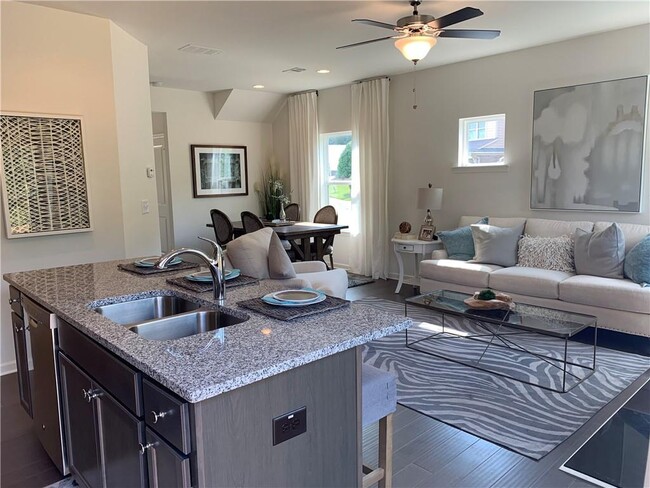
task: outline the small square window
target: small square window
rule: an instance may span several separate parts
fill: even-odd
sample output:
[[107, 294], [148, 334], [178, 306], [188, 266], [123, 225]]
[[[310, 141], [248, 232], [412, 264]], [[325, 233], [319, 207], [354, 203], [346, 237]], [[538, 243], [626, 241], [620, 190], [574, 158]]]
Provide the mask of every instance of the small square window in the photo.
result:
[[505, 165], [505, 114], [494, 115], [459, 119], [459, 149], [458, 166], [467, 167]]

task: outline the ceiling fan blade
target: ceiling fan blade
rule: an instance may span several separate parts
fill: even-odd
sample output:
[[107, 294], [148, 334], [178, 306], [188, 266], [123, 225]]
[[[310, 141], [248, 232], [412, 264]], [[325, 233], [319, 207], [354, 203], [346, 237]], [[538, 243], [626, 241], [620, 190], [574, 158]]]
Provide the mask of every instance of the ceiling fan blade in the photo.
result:
[[393, 30], [397, 27], [395, 26], [387, 23], [376, 21], [369, 19], [353, 19], [352, 22], [357, 22], [377, 27]]
[[439, 37], [453, 38], [476, 39], [494, 39], [500, 35], [501, 31], [497, 30], [476, 30], [454, 29], [449, 30], [444, 30], [440, 32]]
[[466, 7], [436, 19], [428, 24], [430, 26], [434, 28], [441, 29], [451, 25], [459, 23], [483, 15], [482, 11], [478, 9], [470, 7]]
[[364, 41], [346, 45], [340, 46], [335, 49], [342, 49], [347, 48], [354, 47], [367, 44], [385, 40], [393, 38], [393, 36], [386, 36], [388, 37], [384, 37], [371, 40]]

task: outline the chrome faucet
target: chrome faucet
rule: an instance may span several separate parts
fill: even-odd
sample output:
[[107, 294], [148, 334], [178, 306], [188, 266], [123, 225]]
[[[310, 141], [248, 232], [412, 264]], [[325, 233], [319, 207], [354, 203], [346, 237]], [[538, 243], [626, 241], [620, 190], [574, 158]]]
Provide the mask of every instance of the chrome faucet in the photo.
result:
[[198, 257], [206, 263], [212, 276], [213, 286], [213, 294], [215, 302], [220, 306], [225, 305], [225, 282], [223, 264], [223, 252], [218, 243], [209, 239], [202, 237], [198, 238], [212, 244], [213, 248], [213, 258], [210, 257], [202, 251], [190, 248], [181, 248], [170, 251], [162, 256], [155, 264], [155, 268], [162, 269], [166, 268], [169, 262], [176, 257], [183, 254], [190, 254]]

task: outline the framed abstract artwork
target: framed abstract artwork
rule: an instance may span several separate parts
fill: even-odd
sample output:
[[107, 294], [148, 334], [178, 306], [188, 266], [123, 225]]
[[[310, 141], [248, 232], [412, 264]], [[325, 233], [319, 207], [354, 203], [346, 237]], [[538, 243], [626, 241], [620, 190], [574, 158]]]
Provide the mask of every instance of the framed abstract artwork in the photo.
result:
[[610, 212], [641, 212], [641, 185], [643, 168], [648, 76], [627, 78], [538, 91], [534, 92], [530, 209], [576, 210]]
[[87, 169], [83, 150], [82, 119], [76, 116], [69, 116], [2, 113], [0, 117], [1, 173], [4, 214], [7, 237], [14, 238], [40, 236], [91, 231], [90, 201], [87, 180]]
[[194, 198], [207, 197], [234, 196], [248, 195], [247, 151], [245, 146], [195, 145], [191, 145], [192, 170]]

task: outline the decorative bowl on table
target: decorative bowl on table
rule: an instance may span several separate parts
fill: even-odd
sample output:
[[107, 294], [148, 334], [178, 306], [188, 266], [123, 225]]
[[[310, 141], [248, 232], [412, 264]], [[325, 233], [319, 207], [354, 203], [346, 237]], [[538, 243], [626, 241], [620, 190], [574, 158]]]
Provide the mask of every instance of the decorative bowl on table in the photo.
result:
[[496, 292], [490, 289], [486, 289], [474, 293], [473, 296], [464, 300], [465, 304], [474, 309], [491, 310], [514, 310], [515, 304], [510, 296], [504, 293]]

